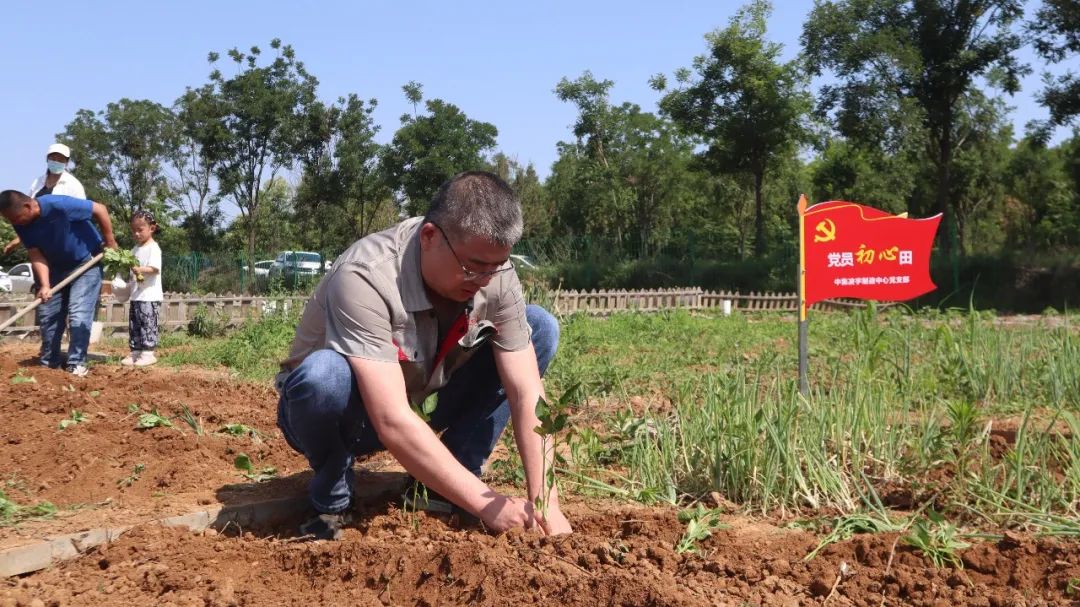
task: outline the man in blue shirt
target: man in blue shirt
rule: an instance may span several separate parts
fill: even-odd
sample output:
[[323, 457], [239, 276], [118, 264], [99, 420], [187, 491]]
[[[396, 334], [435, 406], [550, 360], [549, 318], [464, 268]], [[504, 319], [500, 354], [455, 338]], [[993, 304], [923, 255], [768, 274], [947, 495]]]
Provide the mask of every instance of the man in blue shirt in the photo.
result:
[[[42, 339], [41, 364], [54, 369], [61, 364], [60, 346], [66, 322], [70, 319], [70, 339], [66, 370], [80, 377], [87, 374], [86, 358], [91, 330], [102, 283], [102, 270], [99, 264], [76, 278], [63, 292], [53, 293], [53, 287], [101, 250], [103, 242], [106, 247], [117, 248], [108, 211], [104, 205], [87, 200], [57, 195], [49, 195], [33, 198], [14, 190], [0, 191], [0, 212], [12, 225], [28, 252], [38, 286], [37, 297], [43, 301], [38, 310], [38, 321]], [[90, 220], [96, 220], [101, 229], [100, 235]]]

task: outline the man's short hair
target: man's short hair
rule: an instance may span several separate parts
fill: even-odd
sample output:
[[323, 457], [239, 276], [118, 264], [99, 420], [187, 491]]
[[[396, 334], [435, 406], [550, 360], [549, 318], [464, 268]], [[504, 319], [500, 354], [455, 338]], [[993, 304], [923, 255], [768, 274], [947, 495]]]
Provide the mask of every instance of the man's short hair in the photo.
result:
[[0, 213], [5, 213], [17, 210], [18, 207], [30, 199], [30, 197], [17, 190], [5, 190], [0, 193]]
[[431, 201], [425, 220], [461, 237], [476, 236], [500, 246], [511, 247], [522, 237], [523, 223], [521, 204], [513, 190], [505, 181], [493, 173], [482, 171], [468, 171], [456, 175], [442, 185]]

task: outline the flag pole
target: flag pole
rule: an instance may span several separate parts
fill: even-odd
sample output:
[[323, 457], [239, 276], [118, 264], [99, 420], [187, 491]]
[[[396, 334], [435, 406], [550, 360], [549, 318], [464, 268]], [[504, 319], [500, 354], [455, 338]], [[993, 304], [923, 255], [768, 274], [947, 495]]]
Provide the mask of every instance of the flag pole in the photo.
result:
[[808, 328], [806, 298], [805, 217], [807, 202], [805, 195], [800, 195], [797, 207], [799, 218], [799, 242], [798, 305], [799, 309], [798, 328], [798, 355], [799, 391], [804, 398], [809, 398], [808, 367]]

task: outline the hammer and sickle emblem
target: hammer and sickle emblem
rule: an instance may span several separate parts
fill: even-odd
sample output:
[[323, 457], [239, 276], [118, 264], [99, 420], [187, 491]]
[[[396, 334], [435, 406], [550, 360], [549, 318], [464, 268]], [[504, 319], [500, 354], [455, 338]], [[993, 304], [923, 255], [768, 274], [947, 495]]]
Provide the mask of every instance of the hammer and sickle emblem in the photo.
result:
[[814, 242], [816, 243], [832, 241], [836, 239], [836, 228], [834, 222], [830, 219], [825, 219], [818, 223], [815, 228]]

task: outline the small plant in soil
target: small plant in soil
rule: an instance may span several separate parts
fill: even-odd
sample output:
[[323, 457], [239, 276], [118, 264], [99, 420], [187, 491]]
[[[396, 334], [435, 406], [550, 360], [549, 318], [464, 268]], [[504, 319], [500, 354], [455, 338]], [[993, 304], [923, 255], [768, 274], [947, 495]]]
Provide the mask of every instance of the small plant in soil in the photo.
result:
[[1067, 581], [1066, 590], [1066, 594], [1073, 597], [1080, 596], [1080, 578], [1071, 578]]
[[241, 437], [248, 436], [254, 439], [259, 438], [259, 432], [253, 428], [241, 423], [230, 423], [223, 426], [217, 431], [218, 433], [225, 434], [236, 437]]
[[678, 520], [686, 525], [686, 531], [677, 543], [675, 548], [677, 553], [684, 553], [692, 551], [696, 551], [698, 542], [710, 537], [714, 530], [728, 528], [720, 519], [721, 512], [717, 509], [708, 509], [699, 503], [692, 509], [687, 509], [679, 512]]
[[[156, 408], [149, 412], [140, 413], [137, 423], [137, 429], [149, 429], [159, 427], [173, 427], [173, 423], [166, 417], [159, 414]], [[136, 407], [136, 411], [132, 411], [129, 405], [129, 412], [135, 413], [140, 410]]]
[[40, 502], [32, 506], [23, 506], [8, 498], [4, 492], [0, 490], [0, 526], [10, 526], [26, 520], [38, 518], [46, 518], [54, 515], [57, 510], [55, 506], [51, 503], [46, 501]]
[[139, 478], [141, 474], [145, 469], [145, 464], [139, 463], [134, 466], [131, 474], [117, 481], [118, 488], [124, 488], [129, 487], [135, 483]]
[[928, 559], [938, 568], [949, 566], [959, 569], [963, 569], [963, 563], [957, 551], [969, 548], [970, 544], [959, 539], [957, 527], [950, 523], [940, 514], [930, 509], [927, 515], [927, 519], [919, 520], [913, 524], [910, 533], [901, 539], [904, 543], [915, 548]]
[[533, 431], [541, 436], [542, 470], [542, 488], [535, 500], [535, 506], [546, 519], [550, 502], [551, 492], [555, 489], [556, 479], [554, 454], [552, 465], [548, 466], [547, 454], [549, 449], [555, 454], [558, 440], [558, 433], [565, 429], [568, 422], [570, 405], [575, 400], [580, 384], [574, 384], [559, 399], [550, 402], [541, 396], [537, 402], [535, 411], [540, 424]]
[[823, 549], [829, 545], [849, 539], [855, 534], [893, 532], [900, 531], [902, 526], [892, 521], [885, 512], [875, 513], [855, 513], [834, 519], [831, 526], [831, 530], [821, 541], [815, 549], [804, 557], [805, 562], [811, 560]]
[[196, 417], [186, 405], [182, 405], [182, 411], [181, 409], [180, 419], [186, 423], [198, 436], [204, 435], [204, 430], [200, 419]]
[[24, 369], [20, 369], [17, 370], [15, 375], [11, 378], [10, 383], [13, 384], [22, 384], [37, 383], [37, 379], [32, 376], [26, 375]]
[[272, 467], [265, 467], [257, 471], [250, 457], [244, 453], [239, 453], [234, 460], [234, 464], [235, 468], [241, 471], [244, 477], [253, 482], [259, 483], [276, 477], [277, 473], [276, 468]]
[[86, 421], [85, 414], [78, 410], [72, 409], [70, 418], [61, 420], [58, 425], [60, 430], [64, 430], [69, 427]]

